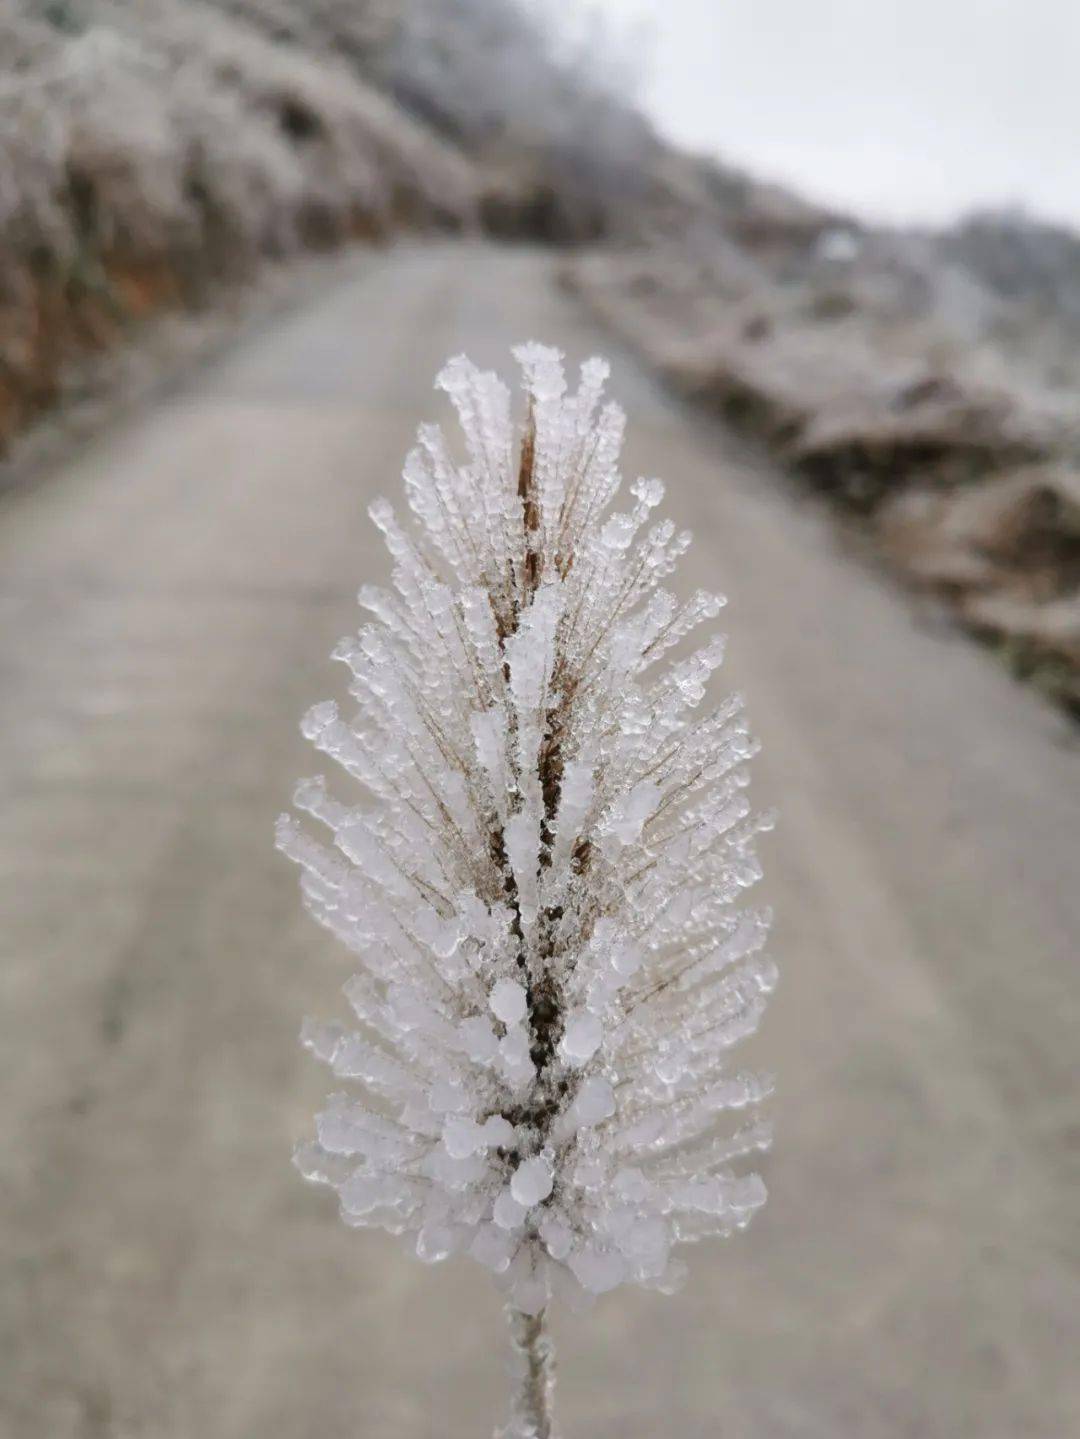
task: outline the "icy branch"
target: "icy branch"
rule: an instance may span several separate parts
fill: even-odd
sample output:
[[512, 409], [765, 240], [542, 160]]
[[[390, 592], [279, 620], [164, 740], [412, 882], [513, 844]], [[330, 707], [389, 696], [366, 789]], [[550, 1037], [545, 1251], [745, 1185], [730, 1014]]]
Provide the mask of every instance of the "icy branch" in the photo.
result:
[[764, 951], [769, 914], [740, 904], [760, 875], [754, 837], [769, 824], [747, 802], [747, 766], [755, 752], [737, 695], [710, 712], [705, 700], [724, 651], [716, 635], [696, 640], [723, 602], [702, 591], [681, 602], [665, 587], [691, 537], [653, 514], [664, 493], [657, 479], [636, 480], [619, 508], [622, 413], [600, 397], [608, 366], [589, 360], [576, 393], [568, 391], [559, 353], [532, 343], [517, 350], [526, 391], [518, 420], [503, 382], [458, 356], [437, 377], [465, 431], [460, 453], [431, 425], [422, 426], [404, 471], [408, 520], [382, 499], [370, 509], [392, 555], [392, 587], [361, 591], [367, 621], [334, 652], [350, 670], [351, 712], [326, 701], [307, 713], [304, 734], [342, 770], [335, 795], [322, 778], [302, 782], [295, 803], [326, 836], [283, 816], [278, 843], [300, 866], [308, 910], [358, 956], [360, 970], [347, 987], [355, 1027], [306, 1025], [304, 1040], [350, 1091], [334, 1095], [296, 1161], [307, 1178], [336, 1188], [345, 1222], [404, 1234], [426, 1262], [463, 1251], [488, 1268], [507, 1295], [534, 1409], [548, 1391], [548, 1351], [537, 1320], [554, 1297], [576, 1305], [627, 1281], [669, 1291], [684, 1271], [675, 1246], [743, 1228], [766, 1198], [762, 1181], [739, 1166], [768, 1143], [768, 1127], [753, 1115], [770, 1084], [730, 1063], [730, 1051], [757, 1027], [776, 973]]
[[510, 1419], [506, 1426], [496, 1431], [495, 1439], [557, 1439], [552, 1416], [555, 1375], [554, 1370], [554, 1347], [546, 1329], [544, 1312], [530, 1316], [508, 1307], [507, 1313], [512, 1346], [512, 1366], [513, 1388]]

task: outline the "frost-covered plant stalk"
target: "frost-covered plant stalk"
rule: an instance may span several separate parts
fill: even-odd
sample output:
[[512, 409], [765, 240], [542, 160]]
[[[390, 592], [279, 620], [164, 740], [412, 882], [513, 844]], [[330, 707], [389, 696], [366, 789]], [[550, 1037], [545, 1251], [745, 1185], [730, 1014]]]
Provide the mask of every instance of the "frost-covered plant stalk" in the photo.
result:
[[382, 499], [370, 509], [394, 560], [392, 591], [364, 586], [359, 599], [375, 618], [334, 652], [352, 671], [357, 713], [349, 720], [329, 701], [308, 712], [302, 730], [367, 792], [362, 804], [331, 799], [322, 778], [302, 782], [295, 803], [332, 831], [332, 848], [283, 816], [278, 844], [303, 867], [303, 894], [312, 913], [362, 958], [346, 990], [360, 1027], [305, 1025], [304, 1041], [357, 1091], [334, 1095], [296, 1158], [303, 1175], [336, 1188], [345, 1222], [405, 1234], [429, 1263], [463, 1251], [488, 1268], [508, 1297], [518, 1385], [507, 1437], [551, 1436], [551, 1350], [543, 1315], [553, 1296], [575, 1305], [627, 1281], [668, 1292], [683, 1276], [674, 1246], [742, 1228], [766, 1198], [762, 1181], [731, 1166], [769, 1142], [763, 1122], [747, 1116], [768, 1091], [763, 1079], [729, 1066], [728, 1049], [756, 1027], [776, 973], [763, 951], [769, 916], [737, 903], [761, 873], [752, 844], [767, 822], [749, 812], [745, 764], [754, 752], [736, 696], [703, 713], [707, 681], [722, 659], [722, 642], [683, 643], [723, 602], [705, 591], [681, 602], [663, 586], [691, 537], [649, 517], [664, 493], [658, 479], [636, 481], [629, 509], [614, 512], [624, 415], [600, 400], [607, 364], [588, 360], [576, 394], [567, 394], [559, 353], [530, 343], [515, 351], [524, 372], [524, 415], [515, 426], [507, 387], [459, 356], [439, 374], [464, 429], [466, 456], [455, 458], [437, 426], [422, 426], [403, 473], [414, 524], [405, 529]]

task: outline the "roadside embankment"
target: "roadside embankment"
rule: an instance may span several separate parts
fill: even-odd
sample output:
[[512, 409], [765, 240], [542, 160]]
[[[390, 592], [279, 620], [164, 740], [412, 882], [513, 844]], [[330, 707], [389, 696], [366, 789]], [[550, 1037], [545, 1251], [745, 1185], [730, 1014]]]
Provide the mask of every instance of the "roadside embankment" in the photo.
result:
[[643, 351], [678, 390], [766, 442], [802, 479], [855, 521], [890, 566], [911, 585], [941, 598], [964, 627], [995, 648], [1009, 666], [1080, 716], [1080, 437], [1075, 396], [1080, 374], [1076, 339], [1057, 310], [996, 292], [932, 237], [876, 233], [809, 210], [796, 217], [762, 217], [748, 242], [734, 226], [648, 250], [598, 251], [567, 264], [564, 278], [603, 318]]

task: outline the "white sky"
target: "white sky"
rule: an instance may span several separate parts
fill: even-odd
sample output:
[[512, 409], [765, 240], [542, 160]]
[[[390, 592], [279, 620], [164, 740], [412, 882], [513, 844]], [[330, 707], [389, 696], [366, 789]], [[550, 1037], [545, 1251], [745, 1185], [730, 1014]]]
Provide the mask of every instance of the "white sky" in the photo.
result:
[[663, 130], [691, 147], [717, 153], [768, 178], [789, 181], [812, 197], [841, 204], [871, 217], [915, 221], [948, 219], [977, 204], [1021, 203], [1033, 212], [1080, 226], [1080, 0], [651, 0], [591, 0], [622, 28], [640, 21], [651, 41], [643, 65], [645, 104]]

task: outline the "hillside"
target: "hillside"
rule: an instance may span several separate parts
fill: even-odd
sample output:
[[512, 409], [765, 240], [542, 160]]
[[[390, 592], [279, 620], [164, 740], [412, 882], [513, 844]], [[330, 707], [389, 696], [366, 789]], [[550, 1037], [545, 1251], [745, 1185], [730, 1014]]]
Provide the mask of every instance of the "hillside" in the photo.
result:
[[1075, 714], [1080, 714], [1080, 247], [1076, 237], [1013, 214], [975, 218], [942, 235], [875, 230], [838, 214], [762, 202], [752, 186], [741, 198], [734, 192], [719, 226], [700, 225], [687, 237], [584, 256], [567, 267], [566, 281], [651, 359], [679, 390], [765, 442], [808, 487], [825, 495], [906, 583], [943, 600], [962, 625], [993, 648], [1018, 676], [1031, 679]]
[[140, 0], [0, 0], [0, 248], [0, 450], [63, 394], [93, 375], [95, 358], [128, 340], [139, 322], [165, 311], [205, 309], [270, 263], [352, 241], [381, 242], [402, 231], [487, 231], [560, 243], [602, 238], [643, 200], [661, 150], [644, 121], [599, 83], [591, 85], [546, 54], [546, 38], [509, 3], [413, 3], [406, 12], [367, 0]]
[[684, 153], [660, 141], [600, 49], [576, 57], [510, 0], [140, 0], [0, 0], [0, 248], [0, 454], [66, 396], [107, 383], [106, 357], [124, 353], [158, 316], [228, 317], [230, 299], [302, 255], [412, 233], [478, 233], [570, 248], [565, 280], [686, 394], [763, 439], [808, 486], [831, 499], [909, 584], [944, 599], [962, 623], [1074, 712], [1080, 712], [1080, 432], [1080, 239], [1018, 215], [976, 216], [941, 234], [878, 230], [713, 161]]

